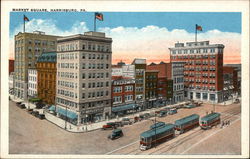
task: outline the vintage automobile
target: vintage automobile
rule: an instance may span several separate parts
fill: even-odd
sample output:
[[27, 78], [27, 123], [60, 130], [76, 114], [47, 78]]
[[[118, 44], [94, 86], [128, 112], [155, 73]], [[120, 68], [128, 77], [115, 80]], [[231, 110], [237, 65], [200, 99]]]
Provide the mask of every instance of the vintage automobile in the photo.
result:
[[22, 104], [18, 106], [22, 109], [25, 109], [25, 107], [26, 109], [25, 104]]
[[103, 131], [104, 130], [108, 129], [112, 129], [116, 127], [118, 125], [114, 122], [110, 122], [102, 126]]
[[130, 118], [124, 118], [121, 120], [122, 124], [123, 125], [131, 125], [133, 123]]
[[161, 110], [158, 116], [161, 117], [167, 116], [168, 112], [167, 110]]
[[110, 135], [108, 135], [108, 139], [114, 140], [115, 139], [119, 138], [123, 136], [123, 133], [121, 129], [114, 129]]
[[30, 115], [32, 113], [33, 109], [27, 109], [27, 111]]
[[177, 109], [175, 108], [171, 109], [168, 111], [169, 116], [170, 115], [172, 115], [177, 113]]
[[42, 120], [45, 119], [45, 115], [44, 114], [40, 114], [39, 113], [38, 118]]

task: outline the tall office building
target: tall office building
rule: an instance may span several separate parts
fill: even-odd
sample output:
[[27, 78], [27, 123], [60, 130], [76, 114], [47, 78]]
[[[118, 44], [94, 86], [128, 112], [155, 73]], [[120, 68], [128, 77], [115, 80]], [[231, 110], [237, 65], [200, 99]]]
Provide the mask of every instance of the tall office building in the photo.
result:
[[213, 103], [223, 102], [223, 54], [224, 44], [209, 44], [209, 41], [201, 41], [199, 42], [187, 42], [185, 47], [183, 43], [176, 43], [174, 48], [169, 48], [171, 56], [171, 62], [181, 62], [179, 61], [185, 62], [184, 71], [184, 82], [185, 96], [189, 99], [196, 100], [200, 100]]
[[184, 68], [185, 62], [177, 61], [179, 62], [173, 62], [171, 63], [172, 67], [172, 71], [171, 75], [172, 73], [173, 85], [173, 97], [172, 102], [175, 103], [181, 102], [184, 101]]
[[136, 57], [132, 63], [133, 66], [134, 64], [135, 80], [135, 97], [137, 105], [141, 111], [142, 110], [145, 109], [145, 79], [146, 63], [146, 59], [137, 59]]
[[36, 64], [37, 59], [41, 54], [42, 52], [51, 51], [55, 51], [56, 49], [56, 39], [58, 36], [47, 35], [46, 36], [44, 32], [36, 31], [32, 33], [21, 33], [21, 32], [16, 35], [15, 36], [15, 53], [14, 72], [15, 70], [14, 79], [14, 87], [15, 87], [14, 91], [15, 97], [16, 97], [22, 100], [26, 100], [27, 99], [28, 77], [28, 68], [34, 68]]
[[112, 48], [112, 38], [105, 37], [105, 33], [97, 32], [85, 32], [84, 35], [80, 34], [58, 38], [57, 55], [57, 83], [56, 87], [57, 91], [56, 96], [56, 108], [58, 115], [70, 122], [77, 125], [87, 122], [92, 122], [105, 119], [109, 117], [111, 113], [111, 70]]

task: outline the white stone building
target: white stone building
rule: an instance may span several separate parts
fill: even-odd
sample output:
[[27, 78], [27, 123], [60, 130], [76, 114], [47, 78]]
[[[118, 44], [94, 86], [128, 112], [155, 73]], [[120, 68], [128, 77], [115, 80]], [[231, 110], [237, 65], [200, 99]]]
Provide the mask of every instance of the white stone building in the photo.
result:
[[56, 87], [57, 91], [56, 96], [56, 107], [55, 109], [58, 115], [72, 123], [78, 125], [87, 122], [94, 122], [109, 118], [111, 111], [111, 70], [112, 48], [112, 39], [105, 37], [105, 33], [95, 32], [85, 32], [84, 35], [80, 34], [58, 38], [57, 40], [58, 44], [57, 49], [57, 83]]
[[13, 94], [14, 93], [13, 89], [14, 91], [14, 81], [13, 83], [14, 76], [14, 72], [11, 72], [9, 76], [9, 94]]
[[172, 101], [175, 103], [181, 102], [184, 101], [184, 68], [185, 62], [172, 62], [172, 71], [173, 87], [173, 97]]
[[128, 65], [118, 66], [119, 65], [112, 66], [112, 76], [119, 76], [131, 78], [135, 78], [135, 65], [127, 64]]
[[37, 80], [38, 82], [37, 74], [37, 70], [35, 68], [32, 68], [28, 69], [28, 96], [31, 97], [37, 97]]

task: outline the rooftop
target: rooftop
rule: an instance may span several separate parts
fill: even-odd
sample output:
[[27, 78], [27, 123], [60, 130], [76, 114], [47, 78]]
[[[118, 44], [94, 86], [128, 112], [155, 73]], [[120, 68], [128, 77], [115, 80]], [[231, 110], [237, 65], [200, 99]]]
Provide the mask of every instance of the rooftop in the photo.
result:
[[37, 62], [56, 62], [57, 61], [57, 57], [56, 52], [44, 52], [46, 53], [42, 53], [38, 58]]

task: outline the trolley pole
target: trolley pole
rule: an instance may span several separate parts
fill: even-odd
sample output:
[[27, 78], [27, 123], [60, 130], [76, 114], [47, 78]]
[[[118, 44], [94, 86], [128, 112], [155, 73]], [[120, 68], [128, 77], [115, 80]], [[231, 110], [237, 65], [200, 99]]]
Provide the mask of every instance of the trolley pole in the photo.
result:
[[156, 138], [157, 140], [156, 135], [156, 110], [155, 112], [155, 121], [154, 119], [155, 127], [155, 149], [156, 147]]

